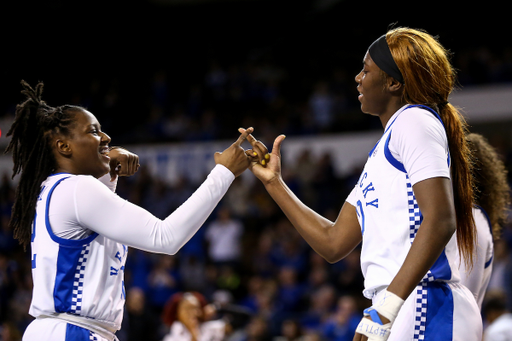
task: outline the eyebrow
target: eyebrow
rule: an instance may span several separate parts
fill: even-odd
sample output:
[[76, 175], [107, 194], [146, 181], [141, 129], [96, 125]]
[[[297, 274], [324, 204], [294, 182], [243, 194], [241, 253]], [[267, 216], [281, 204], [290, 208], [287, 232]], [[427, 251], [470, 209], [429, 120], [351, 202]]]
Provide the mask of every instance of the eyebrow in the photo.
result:
[[93, 128], [99, 129], [101, 132], [101, 125], [98, 123], [92, 123], [94, 124], [89, 124], [87, 127], [88, 129]]

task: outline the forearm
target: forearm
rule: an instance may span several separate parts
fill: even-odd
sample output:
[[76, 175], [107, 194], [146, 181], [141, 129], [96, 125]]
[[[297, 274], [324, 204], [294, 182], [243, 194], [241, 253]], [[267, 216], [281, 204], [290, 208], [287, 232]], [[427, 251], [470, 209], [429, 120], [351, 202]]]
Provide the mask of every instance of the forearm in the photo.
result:
[[454, 233], [455, 227], [453, 223], [448, 219], [444, 221], [438, 221], [436, 222], [426, 219], [421, 225], [416, 236], [409, 252], [401, 268], [388, 287], [388, 291], [392, 292], [405, 300], [419, 283], [441, 254], [444, 248]]
[[234, 178], [233, 174], [222, 166], [218, 166], [213, 170], [205, 181], [188, 200], [163, 221], [155, 217], [149, 212], [109, 192], [107, 188], [101, 187], [92, 188], [91, 184], [84, 184], [77, 192], [77, 200], [76, 205], [78, 221], [81, 225], [118, 242], [137, 248], [158, 253], [174, 254], [194, 235], [211, 213], [217, 204], [226, 192]]
[[[305, 205], [290, 189], [280, 177], [274, 181], [266, 185], [266, 189], [296, 229], [306, 241], [317, 253], [330, 262], [335, 262], [344, 257], [354, 249], [360, 242], [360, 231], [358, 227], [354, 228], [343, 226], [343, 219], [338, 218], [337, 222], [333, 222], [323, 217]], [[353, 223], [358, 224], [355, 219]]]

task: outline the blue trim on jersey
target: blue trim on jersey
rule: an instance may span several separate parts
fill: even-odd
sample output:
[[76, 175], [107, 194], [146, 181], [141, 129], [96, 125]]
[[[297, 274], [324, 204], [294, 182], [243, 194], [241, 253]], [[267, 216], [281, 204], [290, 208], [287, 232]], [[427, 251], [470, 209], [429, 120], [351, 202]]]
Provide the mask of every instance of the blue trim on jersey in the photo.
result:
[[389, 149], [389, 145], [391, 134], [392, 133], [390, 133], [385, 143], [384, 148], [384, 154], [389, 163], [398, 170], [402, 172], [406, 173], [406, 171], [403, 164], [398, 161], [392, 154]]
[[[384, 153], [386, 158], [390, 164], [398, 170], [402, 172], [406, 173], [405, 166], [394, 157], [389, 149], [389, 145], [391, 134], [390, 132], [384, 146]], [[430, 107], [423, 105], [411, 105], [406, 107], [402, 112], [410, 108], [418, 107], [427, 110], [435, 115], [439, 120], [445, 129], [446, 129], [442, 120], [438, 113]], [[450, 154], [448, 151], [447, 162], [448, 166], [450, 166], [451, 160]], [[398, 117], [396, 117], [393, 121], [388, 127], [385, 131], [384, 134], [390, 129], [392, 125]], [[372, 150], [369, 155], [371, 155], [376, 146]]]
[[91, 333], [90, 331], [84, 328], [71, 324], [67, 323], [66, 330], [65, 341], [90, 341], [90, 337]]
[[435, 280], [449, 280], [452, 278], [452, 274], [450, 266], [445, 253], [445, 249], [443, 249], [443, 251], [434, 264], [431, 268], [430, 271], [433, 276]]
[[51, 197], [56, 186], [60, 184], [61, 182], [70, 177], [64, 177], [56, 182], [52, 187], [49, 192], [47, 197], [45, 217], [46, 228], [49, 235], [53, 241], [61, 245], [71, 247], [80, 247], [93, 241], [98, 235], [96, 232], [87, 237], [83, 239], [74, 240], [62, 238], [57, 236], [53, 233], [49, 219], [49, 208]]
[[53, 173], [48, 176], [51, 177], [53, 176], [66, 174], [67, 175], [73, 175], [73, 174], [66, 172], [61, 172], [57, 173]]
[[493, 256], [491, 256], [491, 257], [484, 265], [485, 270], [487, 268], [491, 265], [493, 260]]
[[76, 269], [82, 253], [82, 247], [65, 247], [61, 246], [59, 248], [56, 267], [56, 275], [54, 287], [54, 301], [55, 311], [59, 313], [74, 313], [72, 306], [73, 292], [75, 280]]
[[425, 340], [439, 340], [448, 341], [453, 340], [453, 326], [454, 304], [452, 291], [448, 284], [444, 282], [433, 282], [426, 285], [427, 291], [426, 316], [426, 321], [424, 337]]
[[34, 220], [32, 226], [33, 230], [32, 228], [31, 238], [31, 242], [35, 242], [34, 241], [36, 234], [36, 225], [37, 217], [37, 213], [36, 211], [34, 218]]

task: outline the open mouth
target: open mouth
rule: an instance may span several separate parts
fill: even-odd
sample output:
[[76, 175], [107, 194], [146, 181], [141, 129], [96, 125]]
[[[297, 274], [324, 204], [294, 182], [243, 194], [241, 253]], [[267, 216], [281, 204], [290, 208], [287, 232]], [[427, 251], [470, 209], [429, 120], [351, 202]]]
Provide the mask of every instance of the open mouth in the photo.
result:
[[109, 158], [109, 151], [110, 151], [108, 147], [106, 145], [105, 147], [101, 147], [99, 151], [100, 154], [105, 157]]

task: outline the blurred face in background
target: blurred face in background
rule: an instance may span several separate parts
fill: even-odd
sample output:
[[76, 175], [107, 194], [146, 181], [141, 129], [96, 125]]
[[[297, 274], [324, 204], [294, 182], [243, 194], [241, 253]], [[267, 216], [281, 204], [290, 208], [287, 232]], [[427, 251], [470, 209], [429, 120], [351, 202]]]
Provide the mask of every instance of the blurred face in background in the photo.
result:
[[187, 324], [193, 322], [198, 324], [202, 319], [203, 315], [203, 311], [201, 305], [199, 301], [196, 297], [191, 294], [185, 294], [181, 302], [179, 303], [177, 313], [177, 317], [180, 322]]

